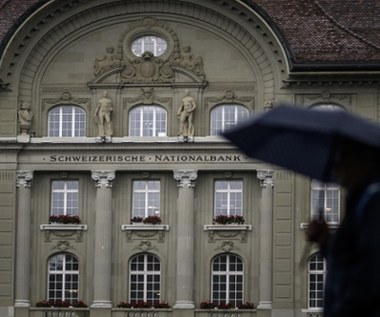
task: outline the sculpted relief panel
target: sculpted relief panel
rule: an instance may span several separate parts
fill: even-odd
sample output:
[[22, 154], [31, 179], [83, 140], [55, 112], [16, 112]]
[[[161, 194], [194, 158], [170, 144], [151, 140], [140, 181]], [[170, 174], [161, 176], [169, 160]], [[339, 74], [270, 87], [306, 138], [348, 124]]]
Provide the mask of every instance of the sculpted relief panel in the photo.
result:
[[106, 52], [104, 56], [96, 59], [94, 63], [94, 73], [95, 79], [89, 84], [95, 86], [98, 84], [111, 81], [112, 82], [126, 85], [131, 84], [172, 84], [178, 81], [178, 72], [188, 78], [187, 82], [194, 82], [204, 86], [206, 83], [202, 57], [194, 55], [190, 46], [186, 46], [181, 49], [179, 39], [175, 32], [171, 29], [167, 23], [151, 18], [146, 18], [130, 24], [128, 29], [121, 35], [116, 47], [107, 47]]

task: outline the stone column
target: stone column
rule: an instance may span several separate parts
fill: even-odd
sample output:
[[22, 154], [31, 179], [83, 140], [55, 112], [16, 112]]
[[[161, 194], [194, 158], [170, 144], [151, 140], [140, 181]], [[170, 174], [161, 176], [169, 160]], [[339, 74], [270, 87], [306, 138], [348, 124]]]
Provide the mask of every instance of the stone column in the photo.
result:
[[30, 189], [33, 176], [33, 171], [25, 170], [17, 170], [17, 181], [16, 185], [18, 189], [18, 204], [17, 217], [16, 250], [16, 275], [15, 279], [16, 283], [15, 288], [16, 289], [15, 296], [15, 307], [30, 307], [30, 296], [29, 292], [30, 288], [30, 238], [31, 240], [30, 234], [31, 212], [30, 207], [31, 203], [31, 199]]
[[176, 256], [177, 260], [176, 279], [176, 302], [174, 306], [175, 309], [191, 309], [195, 308], [193, 295], [194, 289], [193, 285], [194, 277], [194, 182], [197, 177], [197, 171], [191, 171], [174, 171], [174, 177], [178, 184], [179, 191], [177, 205], [178, 220], [177, 225], [177, 251]]
[[92, 308], [112, 308], [111, 297], [111, 277], [112, 271], [111, 269], [112, 263], [111, 259], [112, 251], [112, 182], [115, 177], [115, 171], [92, 171], [92, 177], [95, 181], [95, 185], [97, 189], [96, 194], [96, 199], [95, 204], [96, 208], [95, 213], [95, 234], [94, 257], [94, 274], [93, 279], [94, 298]]
[[273, 260], [272, 253], [272, 232], [273, 210], [273, 170], [257, 170], [257, 176], [260, 181], [261, 188], [262, 188], [260, 218], [260, 259], [259, 298], [258, 309], [272, 309], [272, 270], [273, 266], [272, 261]]

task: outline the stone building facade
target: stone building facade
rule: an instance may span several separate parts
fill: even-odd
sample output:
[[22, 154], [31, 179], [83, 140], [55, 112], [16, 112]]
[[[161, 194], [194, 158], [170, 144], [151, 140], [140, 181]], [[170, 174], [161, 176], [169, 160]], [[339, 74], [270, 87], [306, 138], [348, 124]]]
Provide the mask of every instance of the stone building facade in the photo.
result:
[[217, 134], [257, 113], [267, 111], [281, 103], [290, 103], [300, 107], [340, 108], [378, 122], [380, 117], [379, 88], [380, 36], [370, 31], [377, 25], [367, 22], [380, 13], [379, 4], [364, 5], [359, 1], [350, 1], [349, 8], [337, 1], [289, 1], [175, 0], [169, 1], [135, 0], [127, 1], [105, 0], [10, 0], [0, 5], [0, 316], [121, 316], [208, 316], [249, 317], [322, 316], [321, 305], [324, 265], [315, 248], [307, 249], [303, 231], [313, 209], [315, 192], [324, 192], [326, 204], [334, 210], [331, 226], [338, 226], [343, 195], [337, 186], [320, 184], [286, 170], [247, 158]]

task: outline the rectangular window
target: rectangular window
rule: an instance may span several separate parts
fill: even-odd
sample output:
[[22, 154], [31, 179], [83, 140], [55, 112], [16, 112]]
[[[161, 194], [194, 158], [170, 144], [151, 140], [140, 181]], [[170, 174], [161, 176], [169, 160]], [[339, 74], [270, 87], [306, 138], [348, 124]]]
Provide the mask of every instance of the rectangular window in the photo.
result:
[[227, 181], [225, 180], [219, 180], [215, 182], [214, 210], [214, 216], [221, 215], [236, 215], [243, 216], [243, 182], [240, 180]]
[[133, 182], [133, 194], [132, 213], [132, 217], [139, 217], [144, 218], [155, 215], [160, 216], [160, 180], [153, 180], [145, 181], [137, 180]]
[[75, 216], [79, 215], [79, 203], [78, 199], [79, 193], [79, 180], [54, 180], [51, 184], [51, 215], [68, 215]]
[[321, 210], [325, 218], [326, 222], [331, 223], [339, 223], [340, 219], [340, 189], [338, 185], [334, 184], [328, 184], [322, 183], [318, 181], [313, 180], [311, 183], [311, 216], [313, 219], [318, 217]]

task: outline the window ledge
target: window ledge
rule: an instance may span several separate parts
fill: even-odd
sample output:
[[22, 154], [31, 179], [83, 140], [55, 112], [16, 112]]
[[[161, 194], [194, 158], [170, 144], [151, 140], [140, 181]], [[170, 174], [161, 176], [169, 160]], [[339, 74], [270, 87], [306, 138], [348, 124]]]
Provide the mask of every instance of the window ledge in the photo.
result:
[[[328, 227], [331, 229], [335, 229], [339, 227], [340, 224], [338, 223], [328, 223]], [[300, 223], [300, 229], [307, 229], [309, 225], [309, 223]]]
[[313, 312], [311, 313], [316, 312], [323, 312], [323, 309], [321, 308], [305, 308], [307, 309], [302, 309], [302, 312]]
[[219, 224], [206, 224], [208, 225], [204, 225], [204, 231], [251, 231], [252, 229], [252, 225], [240, 224], [225, 224], [227, 225]]
[[41, 224], [40, 226], [40, 230], [43, 231], [87, 231], [87, 225], [83, 224]]
[[143, 224], [137, 223], [135, 224], [122, 224], [121, 226], [121, 230], [124, 231], [169, 231], [169, 225], [165, 224]]
[[321, 308], [309, 308], [307, 309], [302, 309], [302, 313], [306, 313], [304, 314], [308, 317], [323, 317], [323, 309]]
[[83, 242], [83, 232], [87, 230], [87, 225], [83, 224], [40, 224], [40, 230], [44, 232], [46, 242], [50, 242], [53, 240], [74, 240], [77, 242]]

